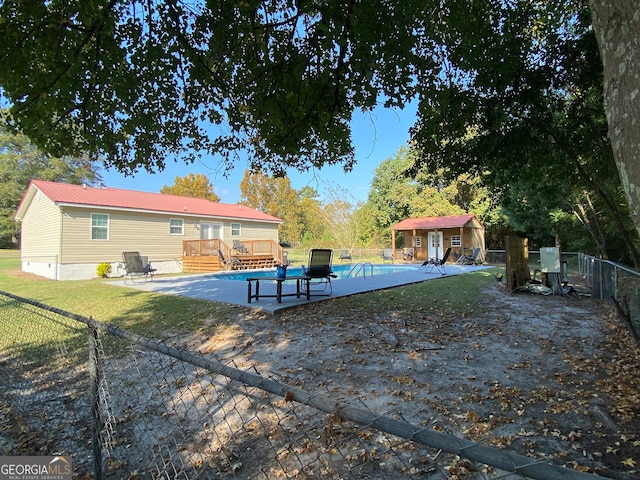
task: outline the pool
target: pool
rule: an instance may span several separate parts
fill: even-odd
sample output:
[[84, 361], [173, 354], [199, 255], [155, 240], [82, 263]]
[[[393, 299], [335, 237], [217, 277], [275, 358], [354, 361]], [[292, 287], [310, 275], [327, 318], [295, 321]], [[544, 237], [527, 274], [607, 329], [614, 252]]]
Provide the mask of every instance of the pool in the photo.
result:
[[[394, 265], [372, 264], [367, 264], [363, 267], [367, 277], [374, 275], [414, 271], [418, 270], [418, 265]], [[238, 280], [245, 281], [250, 277], [271, 277], [275, 276], [275, 269], [267, 270], [253, 270], [249, 271], [217, 273], [212, 275], [212, 278], [224, 280]], [[363, 277], [363, 271], [360, 264], [346, 264], [344, 265], [332, 265], [333, 273], [338, 276], [335, 280], [348, 278], [356, 276]], [[287, 276], [298, 276], [302, 275], [302, 267], [298, 266], [297, 267], [289, 266], [287, 269]]]

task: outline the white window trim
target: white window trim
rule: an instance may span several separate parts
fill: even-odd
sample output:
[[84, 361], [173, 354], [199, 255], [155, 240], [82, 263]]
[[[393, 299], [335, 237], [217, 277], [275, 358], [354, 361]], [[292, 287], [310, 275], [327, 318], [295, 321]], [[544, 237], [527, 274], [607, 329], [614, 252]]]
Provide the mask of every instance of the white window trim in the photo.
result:
[[[231, 236], [234, 237], [241, 237], [242, 226], [240, 222], [233, 222], [232, 224], [231, 222], [230, 228]], [[236, 235], [234, 232], [234, 225], [237, 225], [238, 227], [238, 232]]]
[[[451, 238], [451, 246], [454, 247], [461, 247], [462, 245], [462, 236], [460, 235], [452, 235]], [[457, 239], [457, 242], [454, 242], [454, 239]]]
[[[171, 235], [180, 236], [184, 236], [184, 226], [185, 224], [184, 219], [180, 218], [170, 218], [169, 225], [169, 234]], [[179, 233], [172, 232], [172, 222], [173, 222], [176, 221], [181, 222], [181, 232]]]
[[[91, 213], [90, 218], [90, 230], [89, 235], [91, 241], [108, 241], [110, 237], [110, 215], [103, 213]], [[94, 238], [93, 234], [94, 228], [94, 221], [93, 223], [94, 216], [99, 216], [106, 217], [107, 220], [106, 227], [106, 238], [102, 239], [103, 238]], [[102, 227], [95, 226], [95, 228], [104, 228]]]
[[421, 236], [415, 236], [414, 239], [414, 247], [419, 248], [423, 247], [422, 246], [422, 240]]

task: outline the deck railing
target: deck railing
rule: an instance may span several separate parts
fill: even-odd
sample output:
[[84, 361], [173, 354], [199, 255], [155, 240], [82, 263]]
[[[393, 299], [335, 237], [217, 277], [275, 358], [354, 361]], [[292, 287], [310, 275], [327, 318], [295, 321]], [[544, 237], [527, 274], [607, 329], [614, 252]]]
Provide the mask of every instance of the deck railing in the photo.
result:
[[219, 239], [212, 239], [208, 240], [193, 240], [183, 241], [183, 256], [218, 256], [218, 250], [222, 250], [223, 254], [228, 255], [231, 249], [224, 242]]
[[279, 262], [284, 263], [283, 250], [278, 243], [272, 240], [248, 240], [240, 242], [244, 248], [239, 250], [230, 246], [221, 239], [212, 239], [208, 240], [187, 240], [183, 241], [183, 256], [187, 257], [198, 256], [218, 256], [219, 249], [226, 258], [245, 255], [258, 256], [271, 256]]
[[242, 241], [241, 243], [250, 255], [270, 255], [282, 262], [283, 249], [275, 242], [271, 240], [250, 240], [246, 241]]

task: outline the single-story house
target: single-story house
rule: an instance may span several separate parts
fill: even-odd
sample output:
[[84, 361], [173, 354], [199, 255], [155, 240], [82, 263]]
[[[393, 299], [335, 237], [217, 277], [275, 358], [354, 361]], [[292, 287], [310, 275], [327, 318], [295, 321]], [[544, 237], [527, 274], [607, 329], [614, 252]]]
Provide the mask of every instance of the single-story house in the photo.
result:
[[[392, 226], [392, 245], [396, 246], [396, 235], [403, 236], [405, 248], [413, 248], [413, 260], [423, 261], [429, 258], [441, 258], [447, 248], [451, 247], [450, 261], [463, 254], [469, 255], [478, 247], [483, 253], [485, 249], [485, 228], [473, 214], [444, 216], [406, 219]], [[394, 251], [394, 256], [399, 259], [401, 254]]]
[[34, 180], [29, 185], [16, 212], [15, 219], [21, 223], [21, 262], [23, 271], [58, 280], [87, 279], [97, 277], [97, 265], [108, 261], [112, 266], [112, 276], [125, 275], [121, 252], [137, 251], [148, 258], [158, 273], [173, 273], [183, 271], [184, 260], [203, 253], [200, 242], [207, 242], [209, 255], [217, 255], [218, 248], [228, 254], [235, 239], [246, 245], [254, 243], [278, 256], [278, 227], [283, 220], [243, 205], [211, 202], [205, 199], [110, 188], [104, 188]]

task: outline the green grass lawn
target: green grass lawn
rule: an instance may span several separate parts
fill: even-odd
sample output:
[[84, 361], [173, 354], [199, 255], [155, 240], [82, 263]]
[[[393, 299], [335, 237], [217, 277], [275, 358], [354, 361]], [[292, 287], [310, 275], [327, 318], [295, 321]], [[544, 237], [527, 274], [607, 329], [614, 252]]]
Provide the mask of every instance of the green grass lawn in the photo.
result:
[[107, 285], [108, 279], [99, 279], [75, 281], [57, 281], [21, 274], [19, 254], [14, 251], [0, 250], [0, 290], [36, 301], [82, 316], [130, 330], [134, 333], [154, 337], [163, 336], [172, 331], [197, 330], [204, 327], [206, 319], [215, 319], [214, 323], [224, 324], [238, 309], [225, 304], [145, 292]]
[[[240, 308], [227, 304], [140, 291], [107, 285], [108, 279], [99, 279], [76, 281], [57, 281], [21, 274], [19, 252], [0, 249], [0, 290], [43, 303], [69, 312], [123, 328], [135, 333], [156, 338], [184, 331], [199, 331], [229, 325], [234, 320]], [[493, 268], [464, 275], [455, 276], [387, 290], [363, 294], [334, 300], [335, 305], [346, 309], [355, 308], [361, 311], [429, 312], [446, 312], [450, 314], [465, 315], [482, 308], [482, 288], [494, 281], [494, 273], [502, 269]]]
[[[186, 333], [194, 333], [205, 336], [220, 329], [239, 328], [238, 314], [247, 310], [240, 307], [214, 302], [148, 292], [108, 285], [109, 278], [75, 281], [54, 281], [21, 272], [19, 252], [0, 250], [0, 290], [77, 315], [122, 328], [128, 332], [160, 340]], [[489, 308], [482, 300], [483, 288], [494, 281], [495, 268], [391, 289], [344, 297], [300, 307], [293, 311], [305, 315], [311, 312], [328, 315], [355, 312], [362, 318], [373, 318], [381, 314], [419, 315], [423, 314], [440, 314], [458, 318], [481, 312]], [[86, 359], [87, 347], [86, 327], [74, 320], [23, 304], [0, 294], [0, 351], [34, 367], [54, 362], [59, 367]], [[104, 348], [114, 352], [121, 348], [121, 342]]]

